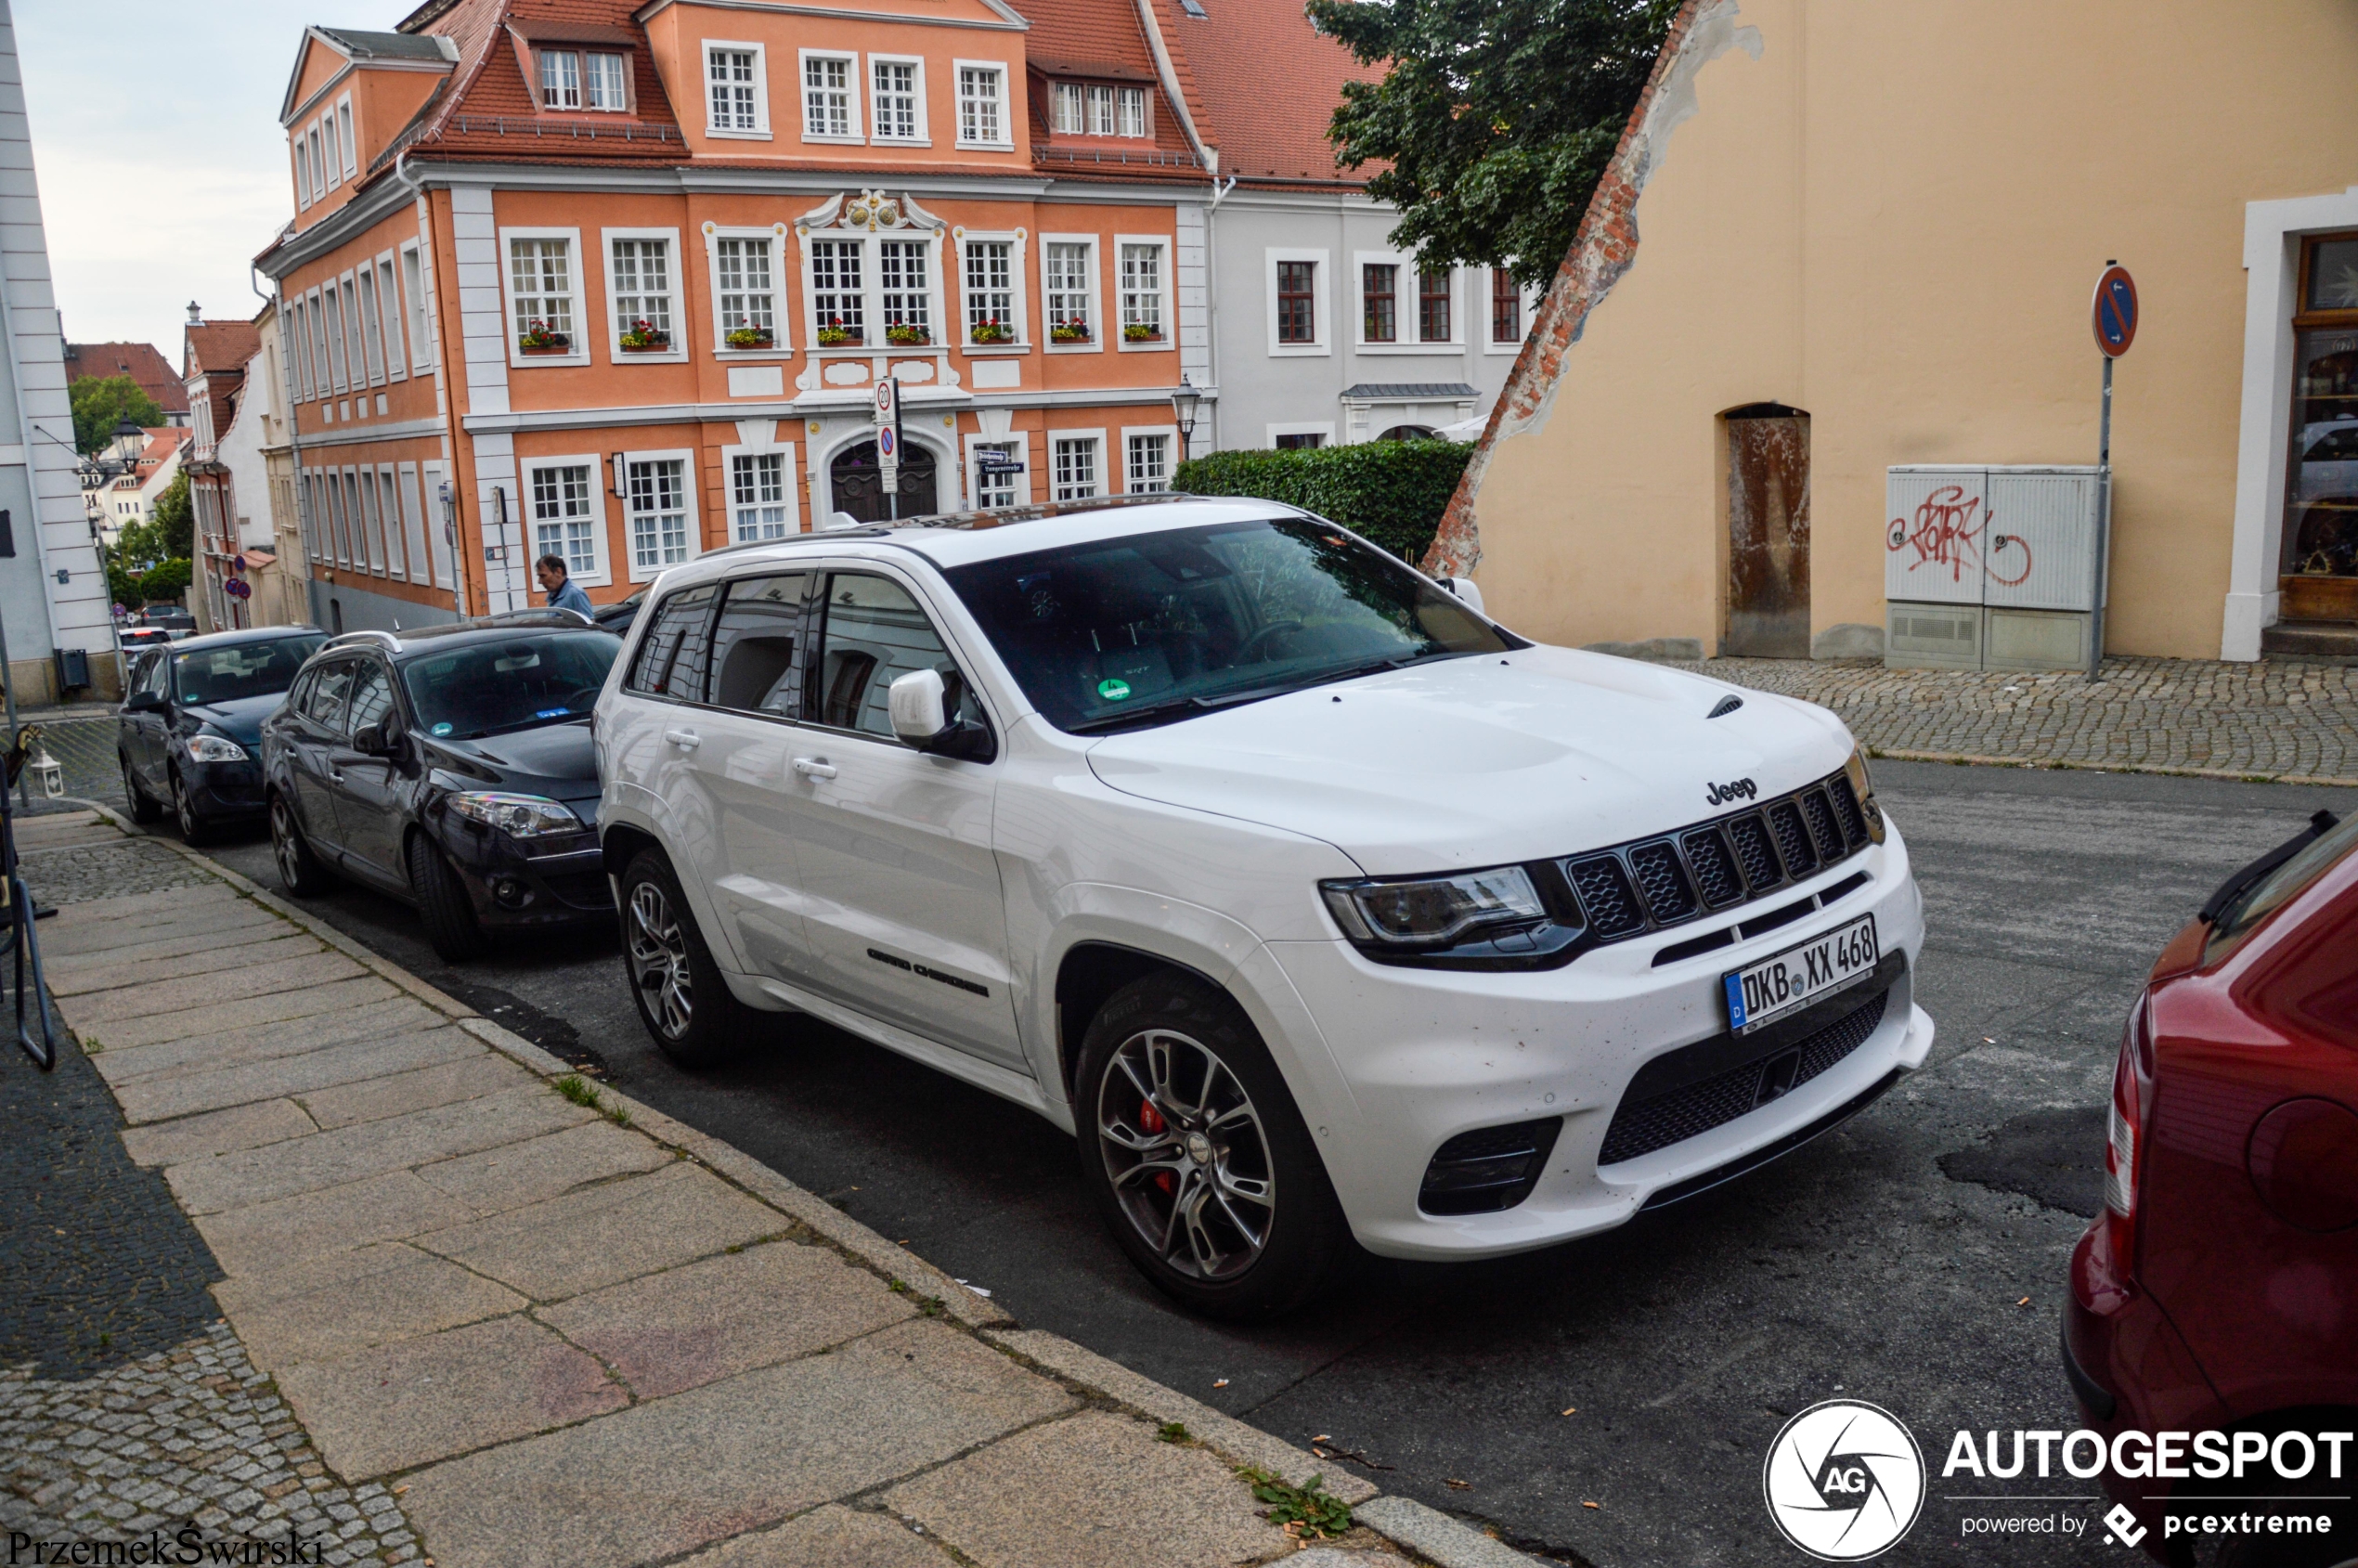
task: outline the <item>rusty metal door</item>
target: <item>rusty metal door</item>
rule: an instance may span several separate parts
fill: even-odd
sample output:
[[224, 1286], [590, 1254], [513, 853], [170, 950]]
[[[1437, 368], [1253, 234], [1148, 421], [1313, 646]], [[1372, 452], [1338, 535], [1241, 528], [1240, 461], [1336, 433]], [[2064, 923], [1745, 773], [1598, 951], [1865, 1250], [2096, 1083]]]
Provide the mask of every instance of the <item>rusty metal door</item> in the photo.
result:
[[1810, 654], [1809, 552], [1809, 444], [1807, 414], [1778, 405], [1755, 405], [1728, 414], [1730, 554], [1727, 617], [1720, 653], [1729, 656], [1806, 658]]

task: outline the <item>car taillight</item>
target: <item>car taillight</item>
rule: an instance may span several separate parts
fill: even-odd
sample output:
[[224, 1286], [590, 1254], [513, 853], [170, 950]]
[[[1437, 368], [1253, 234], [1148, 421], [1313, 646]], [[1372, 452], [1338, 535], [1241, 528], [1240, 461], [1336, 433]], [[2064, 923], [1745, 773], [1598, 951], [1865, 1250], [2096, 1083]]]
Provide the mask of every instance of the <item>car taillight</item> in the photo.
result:
[[2133, 1271], [2141, 1149], [2154, 1069], [2148, 1004], [2142, 995], [2128, 1017], [2113, 1082], [2105, 1166], [2105, 1202], [2109, 1248], [2115, 1266], [2124, 1278]]

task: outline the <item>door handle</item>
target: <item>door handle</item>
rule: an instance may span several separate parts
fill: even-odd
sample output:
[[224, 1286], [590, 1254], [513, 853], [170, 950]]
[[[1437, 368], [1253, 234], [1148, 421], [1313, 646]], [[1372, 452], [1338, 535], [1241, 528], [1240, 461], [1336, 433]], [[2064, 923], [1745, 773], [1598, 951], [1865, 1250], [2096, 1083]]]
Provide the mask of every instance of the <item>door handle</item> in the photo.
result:
[[692, 751], [700, 745], [700, 737], [693, 732], [680, 730], [668, 730], [664, 732], [663, 739], [684, 751]]
[[832, 780], [837, 776], [837, 770], [823, 758], [798, 758], [792, 760], [792, 768], [799, 773], [811, 778], [823, 780]]

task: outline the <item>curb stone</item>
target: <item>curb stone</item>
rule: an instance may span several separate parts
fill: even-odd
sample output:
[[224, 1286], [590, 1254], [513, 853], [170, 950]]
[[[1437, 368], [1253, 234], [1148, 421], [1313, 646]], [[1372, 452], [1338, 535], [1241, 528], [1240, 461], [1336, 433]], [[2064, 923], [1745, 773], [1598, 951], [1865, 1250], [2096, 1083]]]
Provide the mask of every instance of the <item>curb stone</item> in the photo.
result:
[[[1439, 1568], [1545, 1568], [1544, 1564], [1435, 1510], [1407, 1498], [1379, 1496], [1373, 1486], [1266, 1432], [1218, 1411], [1050, 1331], [1022, 1329], [1004, 1309], [735, 1147], [600, 1083], [599, 1096], [627, 1113], [631, 1126], [688, 1156], [917, 1294], [938, 1298], [944, 1314], [1000, 1350], [1160, 1421], [1180, 1420], [1208, 1446], [1228, 1458], [1268, 1470], [1293, 1485], [1323, 1474], [1331, 1494], [1351, 1505], [1358, 1523]], [[461, 1030], [547, 1081], [572, 1074], [573, 1068], [229, 868], [171, 837], [147, 833], [101, 802], [76, 799], [129, 836], [164, 844], [272, 913], [285, 918], [453, 1020]]]
[[2358, 778], [2313, 777], [2281, 771], [2176, 768], [2163, 765], [1993, 756], [1882, 747], [1862, 743], [1862, 749], [1871, 759], [2040, 771], [2090, 771], [2339, 788], [2358, 787]]

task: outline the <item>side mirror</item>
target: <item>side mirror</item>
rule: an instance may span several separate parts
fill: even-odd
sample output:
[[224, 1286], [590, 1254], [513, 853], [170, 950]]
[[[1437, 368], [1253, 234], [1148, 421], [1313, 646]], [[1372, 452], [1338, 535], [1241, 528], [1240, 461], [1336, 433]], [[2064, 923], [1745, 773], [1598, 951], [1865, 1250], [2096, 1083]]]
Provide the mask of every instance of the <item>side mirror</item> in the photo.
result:
[[945, 684], [939, 671], [922, 668], [896, 678], [888, 689], [889, 717], [897, 738], [922, 753], [980, 762], [991, 760], [996, 754], [995, 742], [989, 727], [970, 720], [954, 720], [948, 715]]
[[896, 736], [911, 746], [924, 751], [948, 726], [945, 682], [936, 669], [919, 669], [894, 679], [888, 689], [889, 719]]
[[1444, 579], [1444, 586], [1471, 607], [1478, 615], [1485, 614], [1483, 597], [1480, 590], [1472, 578], [1454, 577]]
[[121, 711], [124, 713], [153, 712], [162, 710], [166, 705], [159, 693], [143, 691], [133, 693], [126, 697], [122, 706]]
[[361, 755], [370, 757], [386, 757], [394, 755], [397, 747], [397, 740], [381, 721], [364, 726], [355, 732], [351, 739], [352, 749]]

